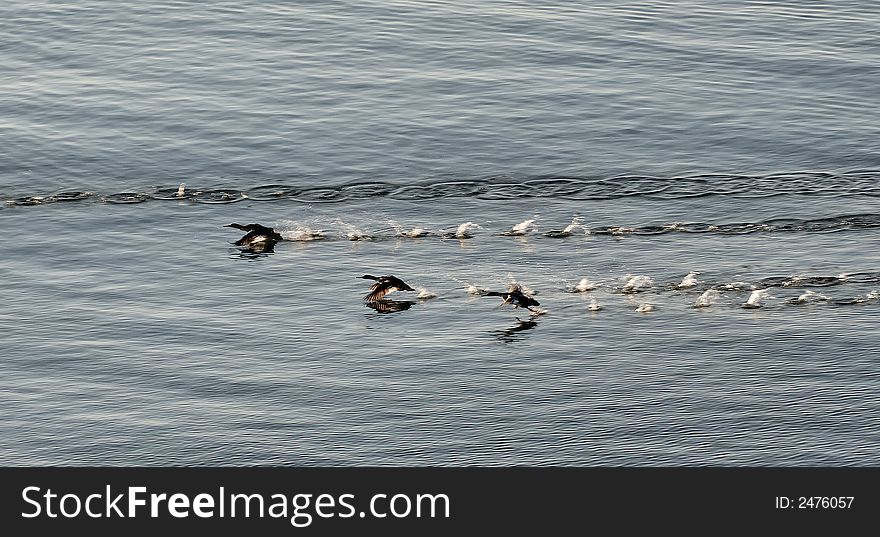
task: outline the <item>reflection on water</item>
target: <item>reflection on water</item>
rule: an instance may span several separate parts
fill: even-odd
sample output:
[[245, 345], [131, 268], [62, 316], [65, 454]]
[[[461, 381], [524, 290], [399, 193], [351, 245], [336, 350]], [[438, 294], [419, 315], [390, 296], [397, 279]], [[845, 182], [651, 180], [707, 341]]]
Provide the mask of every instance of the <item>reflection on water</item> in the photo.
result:
[[239, 247], [232, 251], [231, 257], [235, 258], [251, 260], [258, 260], [269, 256], [275, 253], [275, 242], [268, 242], [270, 243], [257, 244], [247, 247]]
[[386, 299], [379, 300], [363, 302], [365, 306], [372, 309], [381, 314], [394, 313], [404, 311], [416, 304], [416, 301], [405, 301]]
[[531, 319], [523, 320], [517, 317], [517, 324], [510, 328], [502, 330], [493, 331], [492, 333], [496, 338], [505, 343], [511, 343], [523, 338], [523, 334], [519, 332], [530, 330], [536, 327], [538, 323]]

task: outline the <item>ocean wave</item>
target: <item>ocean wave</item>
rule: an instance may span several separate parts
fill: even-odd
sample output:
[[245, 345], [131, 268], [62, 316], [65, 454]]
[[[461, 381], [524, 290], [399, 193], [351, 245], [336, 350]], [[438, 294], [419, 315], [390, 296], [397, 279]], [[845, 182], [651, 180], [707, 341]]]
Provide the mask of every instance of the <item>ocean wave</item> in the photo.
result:
[[14, 196], [2, 195], [6, 206], [21, 207], [73, 201], [89, 201], [107, 203], [139, 203], [151, 201], [187, 201], [195, 203], [235, 203], [243, 200], [266, 201], [285, 200], [304, 203], [336, 203], [373, 198], [386, 198], [415, 201], [455, 197], [471, 197], [502, 200], [532, 198], [554, 198], [568, 200], [606, 200], [630, 197], [641, 197], [667, 200], [712, 196], [728, 196], [746, 198], [757, 198], [790, 195], [809, 195], [839, 197], [859, 195], [880, 196], [880, 170], [855, 170], [841, 173], [813, 172], [782, 173], [759, 176], [723, 174], [705, 174], [675, 177], [660, 177], [633, 175], [599, 178], [549, 175], [515, 180], [508, 177], [486, 177], [477, 179], [428, 181], [404, 185], [389, 182], [371, 181], [328, 186], [295, 186], [277, 183], [245, 188], [164, 186], [136, 192], [112, 192], [72, 191]]

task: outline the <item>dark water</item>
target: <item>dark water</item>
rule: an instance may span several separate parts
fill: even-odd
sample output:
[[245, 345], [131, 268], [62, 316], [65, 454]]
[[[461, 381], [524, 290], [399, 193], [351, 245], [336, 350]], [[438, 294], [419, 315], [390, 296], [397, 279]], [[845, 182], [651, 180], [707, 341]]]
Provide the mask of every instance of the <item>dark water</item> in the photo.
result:
[[[880, 82], [880, 10], [871, 2], [714, 2], [553, 4], [546, 2], [141, 2], [12, 2], [0, 7], [0, 292], [0, 463], [140, 465], [876, 465], [880, 460], [880, 211], [877, 87]], [[364, 307], [365, 273], [398, 275], [418, 291], [394, 294], [396, 313]], [[258, 222], [276, 227], [286, 238], [270, 252], [246, 252], [229, 244], [242, 235], [224, 224]], [[541, 307], [536, 315], [479, 295], [478, 288], [503, 290], [514, 281], [534, 290]], [[467, 237], [454, 236], [459, 225], [473, 222]]]

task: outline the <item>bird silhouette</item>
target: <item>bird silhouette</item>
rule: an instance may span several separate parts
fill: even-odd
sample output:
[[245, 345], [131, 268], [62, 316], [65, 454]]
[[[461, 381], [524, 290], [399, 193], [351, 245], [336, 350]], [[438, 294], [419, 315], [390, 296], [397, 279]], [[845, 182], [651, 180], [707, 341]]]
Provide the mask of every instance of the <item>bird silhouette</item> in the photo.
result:
[[503, 298], [502, 305], [511, 304], [515, 307], [522, 307], [531, 311], [536, 311], [531, 308], [541, 305], [538, 301], [532, 297], [525, 294], [522, 288], [519, 284], [510, 284], [508, 292], [502, 292], [488, 291], [484, 293], [484, 296], [497, 296]]
[[271, 248], [276, 242], [284, 240], [278, 231], [277, 233], [273, 228], [254, 223], [244, 225], [236, 223], [232, 223], [225, 226], [235, 228], [247, 232], [243, 237], [234, 243], [237, 246], [254, 247], [261, 246]]
[[392, 275], [376, 276], [366, 274], [360, 277], [362, 278], [376, 281], [370, 288], [370, 292], [362, 298], [366, 302], [374, 302], [379, 300], [389, 293], [396, 291], [416, 291], [414, 289], [397, 277]]

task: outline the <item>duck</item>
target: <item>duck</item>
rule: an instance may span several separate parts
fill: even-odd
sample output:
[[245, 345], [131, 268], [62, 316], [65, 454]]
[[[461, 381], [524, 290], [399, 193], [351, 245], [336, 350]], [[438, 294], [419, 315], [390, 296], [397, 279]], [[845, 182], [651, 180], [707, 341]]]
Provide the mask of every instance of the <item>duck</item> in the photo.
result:
[[366, 302], [374, 302], [378, 301], [388, 294], [395, 291], [414, 291], [416, 290], [397, 277], [392, 275], [375, 276], [366, 274], [359, 278], [372, 280], [376, 282], [370, 288], [370, 292], [362, 298]]
[[515, 284], [510, 284], [508, 292], [500, 292], [488, 291], [484, 293], [484, 296], [497, 296], [503, 298], [502, 305], [511, 304], [515, 307], [521, 307], [534, 312], [532, 308], [541, 305], [538, 301], [532, 297], [527, 295], [523, 291], [522, 286], [514, 283]]
[[254, 223], [244, 225], [236, 223], [231, 223], [223, 227], [231, 227], [247, 232], [243, 237], [234, 243], [237, 246], [253, 247], [258, 246], [270, 246], [279, 241], [284, 240], [280, 233], [276, 232], [273, 228]]

